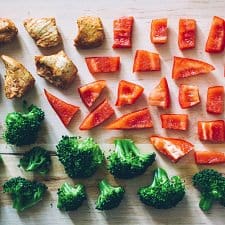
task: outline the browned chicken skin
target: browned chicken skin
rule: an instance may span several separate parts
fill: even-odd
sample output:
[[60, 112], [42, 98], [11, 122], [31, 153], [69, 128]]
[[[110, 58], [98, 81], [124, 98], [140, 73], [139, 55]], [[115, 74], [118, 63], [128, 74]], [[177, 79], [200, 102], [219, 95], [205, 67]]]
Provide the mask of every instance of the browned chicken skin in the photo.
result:
[[12, 41], [16, 36], [18, 32], [18, 31], [14, 23], [9, 19], [4, 18], [0, 18], [0, 43], [4, 43]]

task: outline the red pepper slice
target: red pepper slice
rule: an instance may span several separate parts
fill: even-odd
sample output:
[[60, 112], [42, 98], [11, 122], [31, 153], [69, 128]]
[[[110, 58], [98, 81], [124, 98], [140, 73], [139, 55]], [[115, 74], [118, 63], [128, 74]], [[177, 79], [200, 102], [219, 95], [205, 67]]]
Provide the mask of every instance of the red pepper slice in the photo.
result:
[[129, 105], [135, 103], [138, 98], [140, 97], [144, 90], [144, 88], [139, 85], [123, 80], [122, 79], [119, 83], [118, 90], [118, 94], [117, 98], [116, 105], [117, 106]]
[[150, 38], [152, 43], [155, 44], [165, 44], [167, 42], [168, 34], [167, 23], [167, 19], [165, 18], [161, 18], [163, 19], [156, 19], [152, 20], [151, 25], [151, 31]]
[[178, 57], [174, 57], [174, 60], [172, 72], [172, 78], [175, 79], [184, 78], [196, 75], [205, 74], [210, 72], [213, 70], [215, 70], [214, 66], [211, 65], [205, 62], [198, 60], [187, 58]]
[[149, 128], [153, 127], [153, 125], [149, 110], [147, 109], [149, 108], [145, 108], [140, 110], [126, 114], [117, 119], [108, 125], [107, 124], [106, 129], [118, 130], [127, 129], [136, 129]]
[[134, 20], [135, 19], [131, 16], [127, 17], [122, 17], [116, 20], [115, 19], [113, 23], [114, 31], [114, 43], [112, 47], [115, 48], [130, 48], [132, 45], [132, 33]]
[[181, 158], [188, 154], [188, 153], [194, 149], [194, 148], [193, 144], [181, 139], [171, 138], [163, 137], [155, 135], [154, 135], [150, 137], [150, 141], [156, 149], [164, 155], [168, 157], [171, 161], [175, 163]]
[[85, 60], [87, 65], [90, 72], [90, 73], [94, 74], [99, 73], [109, 73], [116, 72], [119, 70], [120, 66], [120, 57], [86, 57]]
[[222, 86], [213, 86], [215, 87], [210, 87], [208, 88], [207, 97], [207, 101], [206, 106], [208, 114], [209, 113], [218, 114], [222, 114], [224, 110], [224, 87]]
[[196, 164], [212, 164], [225, 163], [225, 154], [224, 152], [212, 151], [195, 151], [195, 160]]
[[205, 51], [211, 53], [218, 53], [223, 51], [225, 46], [225, 23], [224, 19], [220, 18], [221, 17], [214, 16], [213, 19], [209, 33], [205, 48]]
[[160, 71], [161, 68], [160, 63], [160, 59], [159, 54], [150, 52], [145, 50], [137, 50], [135, 56], [133, 67], [133, 72], [139, 72], [156, 71]]
[[105, 100], [97, 106], [93, 111], [89, 113], [85, 119], [84, 119], [79, 128], [81, 130], [89, 130], [101, 124], [108, 119], [114, 114], [114, 110], [113, 109], [110, 105], [107, 100]]
[[93, 105], [100, 95], [105, 87], [106, 87], [106, 81], [104, 80], [97, 80], [99, 81], [92, 82], [83, 86], [79, 87], [78, 90], [81, 98], [83, 102], [87, 107], [91, 107]]
[[188, 126], [188, 115], [186, 114], [162, 114], [161, 116], [160, 114], [162, 124], [162, 128], [170, 129], [181, 130], [187, 130]]
[[48, 101], [52, 107], [59, 117], [63, 124], [67, 127], [76, 113], [78, 112], [79, 108], [78, 106], [75, 106], [67, 103], [63, 101], [55, 96], [51, 94], [46, 90], [44, 88], [44, 92], [48, 100]]

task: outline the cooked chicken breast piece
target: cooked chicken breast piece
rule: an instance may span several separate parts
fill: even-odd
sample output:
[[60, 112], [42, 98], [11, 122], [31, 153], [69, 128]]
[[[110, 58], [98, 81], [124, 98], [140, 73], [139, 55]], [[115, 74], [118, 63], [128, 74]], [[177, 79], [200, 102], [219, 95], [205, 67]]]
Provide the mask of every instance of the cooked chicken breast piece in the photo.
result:
[[72, 83], [77, 73], [77, 68], [64, 52], [65, 51], [61, 51], [56, 54], [55, 54], [48, 56], [36, 56], [35, 59], [37, 70], [38, 75], [39, 75], [44, 78], [52, 84], [57, 87], [59, 87], [65, 89]]
[[18, 32], [18, 31], [15, 25], [12, 21], [12, 20], [4, 18], [0, 18], [0, 43], [4, 43], [12, 41], [16, 36]]
[[5, 80], [4, 84], [5, 94], [8, 99], [17, 98], [24, 96], [24, 94], [34, 86], [35, 80], [31, 74], [21, 63], [14, 59], [8, 56], [4, 55], [1, 56], [1, 57], [5, 65], [6, 71], [5, 76]]
[[79, 32], [77, 36], [74, 41], [76, 47], [85, 49], [98, 47], [99, 46], [104, 42], [105, 38], [104, 29], [100, 18], [99, 17], [89, 16], [85, 16], [78, 18], [77, 22], [79, 31]]
[[24, 22], [24, 26], [27, 31], [30, 35], [36, 42], [37, 46], [39, 46], [43, 48], [46, 48], [55, 46], [59, 45], [62, 41], [61, 35], [60, 34], [57, 28], [55, 18], [38, 18], [40, 19], [33, 18], [29, 18], [31, 19], [26, 19]]

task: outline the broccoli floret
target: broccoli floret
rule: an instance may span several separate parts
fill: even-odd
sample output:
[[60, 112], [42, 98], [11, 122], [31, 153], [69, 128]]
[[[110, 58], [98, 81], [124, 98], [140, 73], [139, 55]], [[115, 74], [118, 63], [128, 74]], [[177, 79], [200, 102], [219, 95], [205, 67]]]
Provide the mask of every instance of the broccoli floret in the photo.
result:
[[92, 176], [96, 171], [98, 168], [102, 163], [104, 159], [104, 156], [98, 144], [94, 142], [95, 141], [91, 138], [87, 138], [83, 140], [77, 137], [73, 137], [63, 136], [62, 138], [56, 147], [57, 149], [57, 155], [59, 159], [59, 160], [63, 165], [68, 176], [72, 178], [84, 178]]
[[151, 164], [155, 161], [155, 157], [156, 157], [155, 153], [145, 154], [140, 153], [139, 149], [136, 146], [132, 140], [128, 139], [117, 139], [114, 141], [115, 145], [115, 150], [108, 158], [108, 169], [112, 175], [113, 175], [118, 178], [126, 178], [126, 179], [135, 177], [144, 173]]
[[99, 187], [100, 193], [96, 202], [96, 209], [101, 210], [109, 210], [118, 207], [123, 198], [125, 191], [125, 189], [124, 188], [119, 186], [115, 187], [110, 185], [107, 180], [106, 181], [105, 179], [100, 182], [99, 183]]
[[20, 159], [19, 168], [20, 166], [26, 171], [32, 171], [40, 174], [43, 175], [47, 174], [49, 171], [51, 163], [51, 158], [49, 152], [44, 149], [44, 148], [38, 146], [33, 148], [32, 149], [24, 154], [23, 158]]
[[71, 211], [75, 210], [81, 206], [83, 202], [86, 198], [86, 193], [84, 185], [80, 184], [73, 186], [67, 183], [65, 183], [59, 188], [57, 193], [58, 195], [58, 201], [57, 206], [60, 210], [67, 211]]
[[201, 193], [201, 198], [199, 203], [199, 207], [204, 211], [206, 211], [206, 212], [210, 210], [213, 204], [213, 202], [217, 201], [221, 203], [224, 207], [225, 205], [225, 177], [220, 173], [212, 169], [205, 169], [195, 174], [192, 179], [193, 183], [193, 184]]
[[16, 145], [17, 146], [27, 145], [31, 144], [35, 142], [37, 138], [38, 132], [40, 128], [41, 123], [44, 119], [44, 112], [39, 108], [33, 105], [31, 105], [23, 112], [13, 112], [8, 114], [5, 121], [6, 125], [6, 129], [3, 135], [3, 137], [8, 144]]
[[185, 194], [185, 187], [184, 183], [179, 176], [173, 176], [169, 178], [166, 171], [161, 168], [159, 168], [155, 170], [152, 184], [148, 186], [142, 187], [138, 190], [138, 194], [141, 201], [145, 204], [153, 207], [159, 209], [166, 209], [174, 207], [182, 200]]
[[34, 181], [31, 181], [24, 178], [18, 177], [14, 177], [16, 178], [12, 178], [4, 183], [3, 187], [3, 191], [6, 193], [12, 194], [11, 195], [13, 202], [13, 208], [17, 209], [18, 211], [22, 211], [38, 203], [42, 198], [47, 189], [47, 187], [45, 184]]

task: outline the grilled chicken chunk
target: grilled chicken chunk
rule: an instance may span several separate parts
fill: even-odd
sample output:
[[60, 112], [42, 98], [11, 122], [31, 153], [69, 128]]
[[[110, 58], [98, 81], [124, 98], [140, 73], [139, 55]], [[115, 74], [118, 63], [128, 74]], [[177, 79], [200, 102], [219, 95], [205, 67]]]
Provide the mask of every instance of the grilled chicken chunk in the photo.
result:
[[24, 22], [24, 26], [27, 31], [30, 35], [36, 42], [37, 46], [44, 48], [52, 47], [55, 46], [59, 45], [62, 41], [61, 35], [60, 34], [57, 28], [55, 18], [38, 18], [40, 19], [33, 18], [29, 18], [31, 19], [26, 19]]
[[77, 73], [77, 69], [75, 65], [73, 63], [68, 57], [65, 53], [64, 51], [61, 51], [56, 54], [55, 54], [48, 56], [36, 56], [35, 59], [37, 70], [38, 75], [39, 75], [44, 78], [55, 86], [58, 87], [65, 89], [71, 84], [75, 77]]
[[14, 23], [9, 19], [4, 18], [0, 18], [0, 43], [4, 43], [12, 41], [16, 36], [18, 32], [18, 31]]
[[105, 36], [103, 26], [100, 18], [99, 17], [89, 16], [85, 16], [78, 18], [77, 22], [79, 31], [79, 32], [75, 40], [74, 41], [76, 47], [85, 49], [98, 47], [99, 46], [104, 42], [105, 38]]
[[34, 87], [35, 80], [29, 71], [20, 63], [14, 59], [8, 56], [4, 55], [1, 56], [1, 57], [5, 65], [6, 70], [4, 87], [5, 91], [5, 94], [8, 99], [16, 98], [20, 98], [21, 97], [29, 90]]

